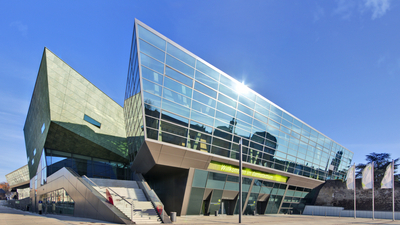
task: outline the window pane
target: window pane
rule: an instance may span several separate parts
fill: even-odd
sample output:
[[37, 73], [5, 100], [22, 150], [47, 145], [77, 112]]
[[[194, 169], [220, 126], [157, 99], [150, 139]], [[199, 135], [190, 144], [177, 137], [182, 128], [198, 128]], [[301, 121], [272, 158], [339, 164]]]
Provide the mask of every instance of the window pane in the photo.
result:
[[267, 125], [255, 119], [254, 121], [253, 119], [253, 126], [255, 126], [262, 129], [264, 131], [268, 130], [267, 129]]
[[169, 43], [167, 43], [167, 52], [177, 58], [193, 67], [195, 66], [195, 58], [194, 58], [176, 47]]
[[171, 133], [181, 136], [186, 137], [187, 135], [187, 128], [181, 127], [172, 123], [167, 122], [163, 121], [161, 121], [161, 131], [165, 131]]
[[152, 94], [145, 92], [143, 92], [144, 100], [145, 103], [158, 107], [161, 107], [161, 98]]
[[271, 106], [271, 111], [277, 114], [277, 115], [282, 116], [282, 111], [276, 107], [272, 105]]
[[192, 104], [192, 109], [194, 109], [198, 111], [206, 114], [213, 117], [215, 113], [215, 109], [205, 105], [197, 102], [195, 101], [193, 101]]
[[236, 111], [235, 109], [228, 106], [220, 102], [218, 102], [217, 105], [217, 109], [231, 116], [231, 117], [235, 117]]
[[161, 95], [161, 90], [162, 90], [161, 86], [155, 84], [144, 79], [143, 80], [143, 89], [146, 91], [156, 95]]
[[193, 95], [193, 99], [194, 99], [202, 103], [210, 106], [214, 108], [215, 106], [216, 101], [213, 99], [199, 92], [195, 91], [194, 91]]
[[187, 108], [172, 102], [164, 99], [162, 103], [162, 109], [164, 109], [177, 114], [185, 117], [189, 117], [190, 113], [189, 109]]
[[239, 110], [251, 116], [253, 116], [253, 110], [249, 109], [250, 108], [243, 106], [245, 105], [239, 104], [238, 107]]
[[[191, 142], [191, 146], [194, 150], [195, 149], [201, 150], [197, 148], [200, 147], [198, 142], [201, 142], [211, 144], [211, 135], [203, 134], [205, 133], [198, 132], [194, 130], [190, 130], [189, 135], [191, 136], [189, 136], [193, 141]], [[204, 147], [205, 149], [205, 146]]]
[[192, 186], [195, 187], [205, 187], [206, 185], [207, 177], [208, 173], [207, 171], [199, 170], [196, 169], [194, 175], [193, 179], [193, 183]]
[[193, 84], [193, 80], [190, 78], [172, 69], [168, 67], [166, 67], [166, 75], [178, 81], [187, 85], [187, 86], [192, 87]]
[[234, 108], [236, 108], [237, 103], [236, 101], [221, 94], [218, 95], [218, 100]]
[[166, 77], [165, 76], [164, 82], [164, 86], [170, 89], [187, 96], [187, 97], [191, 97], [192, 95], [192, 89], [175, 81], [170, 79]]
[[225, 86], [221, 84], [220, 83], [219, 90], [220, 92], [234, 99], [235, 100], [236, 100], [238, 96], [236, 92]]
[[[193, 129], [203, 132], [210, 134], [212, 134], [213, 128], [210, 126], [206, 126], [201, 123], [199, 123], [193, 120], [191, 120], [190, 124], [190, 128]], [[193, 111], [192, 114], [193, 116]]]
[[152, 81], [161, 85], [162, 85], [163, 80], [163, 76], [162, 75], [155, 72], [143, 66], [142, 67], [142, 77]]
[[[84, 120], [99, 128], [101, 127], [101, 123], [100, 123], [92, 118], [88, 116], [85, 114], [84, 116]], [[34, 156], [36, 153], [36, 148], [34, 151]]]
[[192, 111], [191, 114], [191, 119], [205, 124], [211, 126], [213, 126], [214, 122], [214, 118], [212, 117], [210, 117], [204, 114], [196, 112], [197, 111]]
[[171, 56], [167, 54], [166, 64], [169, 65], [174, 68], [191, 77], [195, 76], [194, 75], [194, 69], [180, 61]]
[[140, 47], [140, 51], [147, 54], [148, 55], [162, 62], [164, 62], [165, 57], [165, 53], [156, 48], [142, 40], [139, 40]]
[[257, 119], [262, 121], [263, 122], [268, 123], [268, 118], [267, 118], [260, 114], [256, 112], [255, 111], [254, 117], [257, 118]]
[[240, 112], [237, 112], [237, 118], [241, 120], [250, 124], [252, 123], [252, 118], [247, 115]]
[[196, 71], [195, 78], [197, 80], [217, 90], [218, 88], [218, 82], [205, 75], [200, 72]]
[[218, 81], [219, 81], [219, 73], [203, 63], [199, 61], [197, 61], [196, 65], [196, 69], [208, 75]]
[[255, 103], [252, 101], [242, 96], [239, 96], [239, 102], [251, 108], [251, 109], [255, 109], [254, 108]]
[[146, 29], [140, 26], [138, 26], [139, 36], [141, 38], [152, 44], [157, 47], [163, 50], [165, 50], [166, 43], [167, 42], [156, 35], [152, 33]]
[[160, 141], [161, 141], [174, 144], [181, 146], [187, 147], [186, 146], [186, 138], [184, 137], [179, 136], [170, 134], [164, 132], [160, 132], [159, 137]]
[[173, 101], [176, 103], [189, 107], [190, 107], [191, 103], [191, 99], [183, 96], [183, 95], [178, 94], [175, 92], [171, 91], [167, 89], [164, 89], [163, 93], [163, 97], [166, 99]]
[[269, 118], [275, 120], [275, 121], [280, 123], [281, 121], [281, 117], [273, 113], [270, 113], [270, 114]]
[[214, 98], [216, 98], [217, 92], [201, 84], [196, 81], [195, 84], [195, 89], [208, 95]]
[[140, 54], [141, 58], [141, 64], [160, 73], [163, 73], [164, 71], [164, 64], [142, 53]]
[[269, 103], [265, 100], [259, 96], [257, 96], [256, 101], [256, 102], [262, 106], [263, 107], [267, 109], [271, 108], [270, 107], [270, 103]]

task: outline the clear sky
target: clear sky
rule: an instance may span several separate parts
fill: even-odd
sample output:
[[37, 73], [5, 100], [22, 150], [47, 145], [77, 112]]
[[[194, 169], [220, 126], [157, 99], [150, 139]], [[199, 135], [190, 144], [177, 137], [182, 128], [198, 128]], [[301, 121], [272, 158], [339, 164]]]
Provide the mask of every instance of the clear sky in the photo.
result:
[[270, 0], [234, 1], [188, 0], [176, 1], [147, 0], [127, 1], [77, 1], [2, 1], [0, 13], [0, 182], [6, 180], [4, 175], [25, 165], [27, 161], [23, 132], [23, 128], [43, 52], [45, 46], [121, 105], [123, 104], [134, 18], [138, 19], [236, 79], [243, 81], [251, 88], [353, 152], [355, 163], [365, 162], [365, 154], [373, 152], [388, 152], [395, 158], [400, 157], [400, 106], [399, 102], [400, 92], [400, 1], [382, 0], [351, 0], [329, 1], [310, 0], [294, 1]]

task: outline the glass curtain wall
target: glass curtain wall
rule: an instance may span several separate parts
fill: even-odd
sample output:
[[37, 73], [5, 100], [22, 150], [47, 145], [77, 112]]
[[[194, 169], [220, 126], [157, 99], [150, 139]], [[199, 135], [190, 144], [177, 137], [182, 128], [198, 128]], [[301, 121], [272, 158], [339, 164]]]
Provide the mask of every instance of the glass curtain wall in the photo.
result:
[[58, 151], [49, 149], [46, 149], [47, 157], [46, 155], [47, 170], [48, 176], [49, 176], [64, 167], [72, 168], [75, 172], [81, 176], [85, 175], [89, 177], [102, 178], [114, 179], [129, 180], [131, 177], [131, 172], [128, 165], [123, 163], [110, 161], [108, 160], [91, 157], [63, 152]]
[[[303, 187], [289, 186], [287, 189], [287, 184], [267, 181], [258, 179], [244, 177], [242, 187], [242, 204], [245, 215], [264, 214], [289, 213], [296, 214], [300, 214], [304, 208], [305, 204], [312, 200], [308, 194], [311, 190]], [[239, 177], [230, 175], [200, 170], [196, 169], [193, 180], [187, 211], [187, 215], [194, 215], [214, 213], [218, 209], [221, 213], [222, 203], [224, 203], [224, 213], [229, 214], [239, 214], [238, 200], [239, 182]]]
[[[128, 136], [135, 137], [140, 140], [137, 145], [133, 145], [132, 152], [136, 152], [141, 145], [144, 129], [148, 138], [232, 158], [238, 159], [239, 140], [243, 137], [243, 158], [246, 162], [276, 169], [320, 180], [331, 179], [343, 179], [350, 164], [353, 153], [279, 108], [269, 101], [227, 75], [214, 69], [202, 60], [162, 36], [144, 27], [140, 23], [136, 23], [135, 28], [139, 33], [135, 33], [130, 66], [128, 77], [127, 94], [126, 99], [142, 94], [142, 98], [138, 97], [127, 110], [134, 112], [128, 116], [127, 130], [135, 130]], [[140, 101], [144, 99], [145, 123], [143, 128], [143, 120]], [[134, 71], [141, 70], [141, 79]], [[136, 66], [137, 61], [136, 57], [140, 57], [140, 65]], [[140, 88], [139, 79], [143, 88], [140, 93]]]
[[134, 28], [130, 58], [128, 72], [127, 84], [125, 94], [124, 109], [125, 125], [126, 123], [127, 140], [129, 152], [129, 158], [132, 163], [140, 147], [144, 140], [144, 128], [142, 102], [142, 94], [141, 90], [139, 66], [137, 47], [136, 28], [135, 24]]
[[64, 214], [73, 215], [74, 213], [74, 209], [75, 203], [74, 201], [67, 192], [63, 189], [60, 189], [44, 194], [40, 196], [40, 200], [44, 203], [42, 203], [43, 211], [44, 214], [50, 213], [57, 214]]

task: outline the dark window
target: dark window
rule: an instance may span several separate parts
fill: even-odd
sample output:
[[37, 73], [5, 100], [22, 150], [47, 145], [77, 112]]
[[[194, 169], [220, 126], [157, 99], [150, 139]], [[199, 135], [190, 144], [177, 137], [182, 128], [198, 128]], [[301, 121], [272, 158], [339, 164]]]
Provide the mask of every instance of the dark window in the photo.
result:
[[92, 118], [86, 115], [84, 115], [84, 120], [99, 128], [101, 127], [101, 123], [100, 123]]

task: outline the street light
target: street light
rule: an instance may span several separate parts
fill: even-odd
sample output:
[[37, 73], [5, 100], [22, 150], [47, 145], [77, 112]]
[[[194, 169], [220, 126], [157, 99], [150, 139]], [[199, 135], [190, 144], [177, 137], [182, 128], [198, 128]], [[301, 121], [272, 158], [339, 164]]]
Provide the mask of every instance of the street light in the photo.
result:
[[242, 137], [239, 142], [239, 155], [240, 153], [239, 160], [239, 223], [241, 223], [242, 215]]

